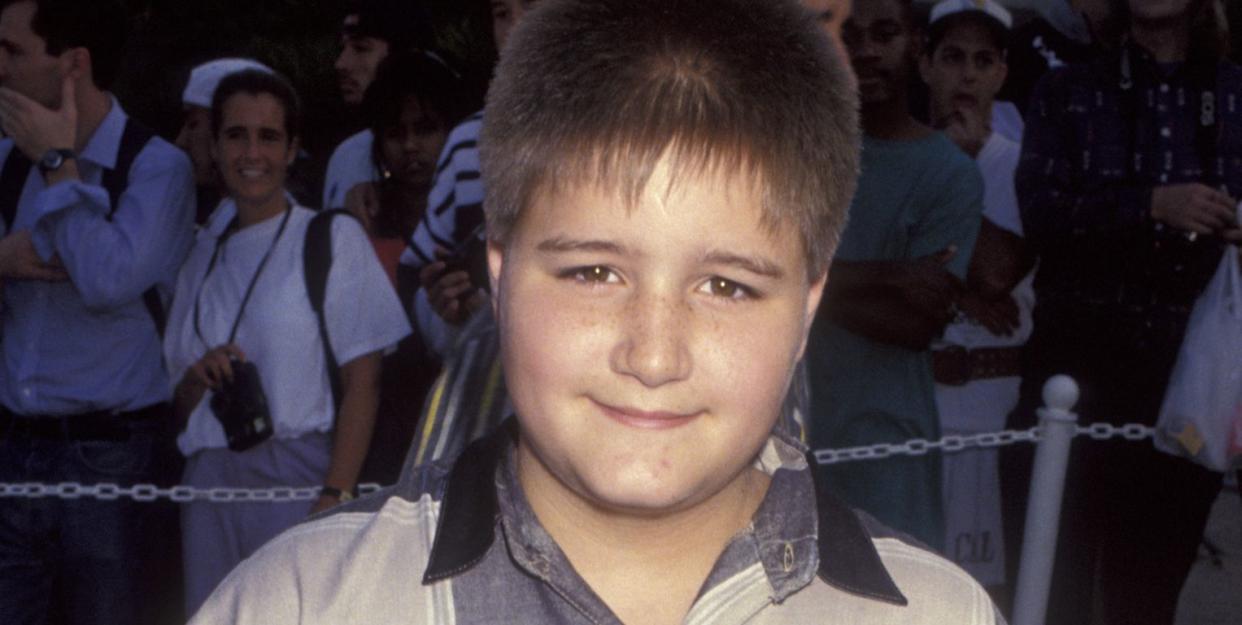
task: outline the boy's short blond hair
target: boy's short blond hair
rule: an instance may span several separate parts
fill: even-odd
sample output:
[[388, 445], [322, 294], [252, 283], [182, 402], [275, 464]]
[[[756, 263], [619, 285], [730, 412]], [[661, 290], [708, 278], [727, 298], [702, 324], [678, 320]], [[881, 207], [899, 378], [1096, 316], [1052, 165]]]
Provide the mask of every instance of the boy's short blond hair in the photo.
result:
[[754, 176], [762, 189], [764, 226], [772, 228], [788, 223], [796, 226], [803, 242], [810, 276], [822, 276], [835, 249], [856, 184], [860, 135], [856, 95], [843, 61], [810, 16], [795, 0], [542, 0], [512, 36], [488, 94], [480, 145], [489, 238], [503, 243], [536, 194], [578, 184], [600, 185], [634, 203], [660, 159], [669, 155], [677, 177], [709, 171]]

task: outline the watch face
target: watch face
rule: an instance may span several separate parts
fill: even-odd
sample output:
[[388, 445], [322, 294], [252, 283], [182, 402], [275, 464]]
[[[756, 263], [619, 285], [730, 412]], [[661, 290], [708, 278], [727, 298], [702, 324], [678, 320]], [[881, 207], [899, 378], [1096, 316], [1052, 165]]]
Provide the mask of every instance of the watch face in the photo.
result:
[[69, 149], [56, 149], [55, 148], [47, 151], [39, 160], [39, 168], [45, 173], [59, 169], [67, 159], [76, 158], [75, 153]]
[[41, 164], [45, 170], [54, 170], [60, 167], [63, 163], [64, 159], [63, 155], [55, 151], [49, 151], [42, 159]]

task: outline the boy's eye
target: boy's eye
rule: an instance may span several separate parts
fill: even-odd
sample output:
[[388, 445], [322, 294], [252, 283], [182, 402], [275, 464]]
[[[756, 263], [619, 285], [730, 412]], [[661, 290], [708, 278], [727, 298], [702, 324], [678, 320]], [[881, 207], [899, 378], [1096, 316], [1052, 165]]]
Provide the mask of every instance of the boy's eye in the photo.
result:
[[742, 300], [754, 298], [755, 294], [754, 291], [748, 287], [728, 279], [716, 276], [710, 279], [699, 288], [712, 296], [719, 297], [731, 300]]
[[563, 277], [570, 278], [578, 282], [597, 284], [614, 283], [619, 282], [619, 278], [613, 270], [605, 266], [593, 266], [581, 267], [570, 269], [563, 273]]

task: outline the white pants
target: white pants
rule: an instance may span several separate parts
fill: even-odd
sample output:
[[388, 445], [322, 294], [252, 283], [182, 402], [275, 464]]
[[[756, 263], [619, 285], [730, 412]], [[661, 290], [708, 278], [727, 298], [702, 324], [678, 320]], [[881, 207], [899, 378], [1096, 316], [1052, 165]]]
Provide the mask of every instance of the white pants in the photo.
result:
[[[234, 567], [273, 537], [307, 517], [314, 501], [235, 503], [196, 501], [182, 505], [181, 516], [187, 615], [193, 615], [219, 583]], [[268, 488], [278, 486], [303, 487], [322, 486], [331, 458], [331, 435], [324, 433], [314, 433], [291, 439], [271, 439], [242, 453], [224, 449], [205, 449], [188, 457], [182, 483], [193, 487]]]
[[[1002, 532], [998, 452], [995, 448], [973, 448], [943, 455], [943, 489], [945, 517], [945, 555], [967, 571], [985, 586], [1005, 584], [1004, 538]], [[970, 435], [1004, 429], [1007, 416], [1017, 403], [1020, 377], [1008, 377], [972, 381], [962, 386], [936, 385], [935, 394], [942, 435]]]

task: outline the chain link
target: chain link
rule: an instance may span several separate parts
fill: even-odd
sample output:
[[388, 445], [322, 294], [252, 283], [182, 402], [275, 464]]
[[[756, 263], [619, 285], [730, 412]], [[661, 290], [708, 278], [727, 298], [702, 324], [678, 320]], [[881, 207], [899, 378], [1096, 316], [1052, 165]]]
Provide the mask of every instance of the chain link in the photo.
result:
[[[124, 498], [140, 502], [151, 502], [164, 499], [179, 503], [206, 501], [214, 503], [279, 503], [316, 500], [321, 488], [283, 486], [261, 489], [230, 488], [224, 487], [204, 488], [181, 485], [163, 488], [150, 484], [128, 486], [106, 483], [88, 485], [74, 482], [51, 484], [29, 482], [21, 483], [0, 483], [0, 498], [23, 498], [34, 499], [53, 497], [67, 500], [90, 499], [113, 501]], [[897, 456], [918, 457], [934, 451], [955, 453], [972, 448], [995, 448], [1021, 443], [1034, 443], [1041, 439], [1040, 426], [1024, 430], [1009, 430], [968, 435], [950, 434], [936, 440], [914, 439], [899, 443], [883, 443], [847, 448], [815, 450], [813, 454], [818, 464], [825, 465], [856, 461], [875, 460]], [[1087, 436], [1094, 440], [1124, 439], [1130, 441], [1139, 441], [1152, 437], [1153, 428], [1135, 422], [1117, 427], [1106, 422], [1075, 426], [1075, 436]], [[367, 483], [358, 486], [359, 494], [367, 494], [382, 489], [381, 484]]]
[[[319, 497], [320, 487], [297, 487], [284, 486], [262, 489], [228, 488], [224, 487], [206, 488], [178, 485], [168, 488], [161, 488], [151, 484], [140, 484], [129, 486], [106, 483], [88, 485], [74, 482], [65, 482], [57, 484], [29, 483], [0, 483], [0, 498], [24, 498], [33, 499], [52, 497], [68, 500], [89, 498], [106, 501], [113, 501], [124, 498], [140, 502], [151, 502], [164, 499], [179, 503], [206, 501], [214, 503], [252, 503], [312, 501]], [[369, 483], [358, 486], [359, 494], [373, 493], [382, 488], [380, 484]]]
[[[815, 450], [813, 454], [818, 464], [825, 465], [864, 460], [874, 460], [897, 456], [922, 456], [933, 450], [939, 450], [946, 453], [954, 453], [970, 448], [994, 448], [1020, 443], [1034, 443], [1041, 439], [1041, 428], [1037, 426], [1024, 430], [1009, 430], [968, 435], [951, 434], [934, 441], [923, 439], [914, 439], [901, 443], [879, 443], [871, 445], [847, 448]], [[1140, 441], [1151, 437], [1153, 432], [1151, 427], [1135, 423], [1117, 426], [1106, 423], [1095, 423], [1088, 425], [1080, 425], [1075, 427], [1075, 436], [1088, 436], [1094, 440], [1104, 440], [1120, 438], [1131, 441]]]

